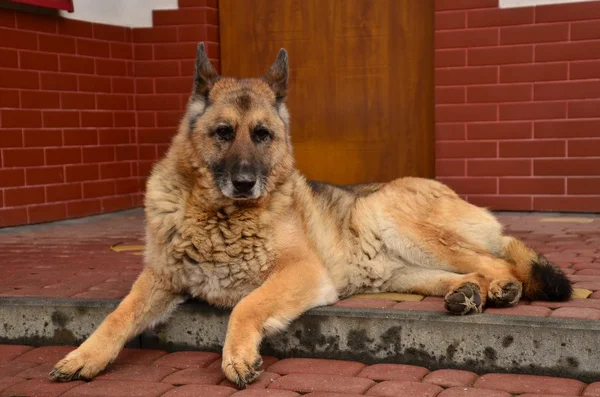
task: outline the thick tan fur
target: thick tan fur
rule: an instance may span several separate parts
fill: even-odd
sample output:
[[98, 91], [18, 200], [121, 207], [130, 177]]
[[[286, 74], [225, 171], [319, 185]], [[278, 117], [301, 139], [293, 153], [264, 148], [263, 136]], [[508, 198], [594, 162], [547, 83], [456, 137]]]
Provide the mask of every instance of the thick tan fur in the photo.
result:
[[[287, 82], [287, 59], [283, 53], [264, 79], [239, 80], [219, 77], [199, 52], [197, 84], [179, 129], [165, 158], [156, 165], [148, 182], [145, 205], [146, 217], [146, 266], [127, 297], [88, 340], [57, 364], [50, 376], [57, 380], [92, 378], [117, 356], [126, 341], [152, 324], [165, 319], [187, 294], [216, 305], [233, 308], [223, 351], [223, 370], [228, 379], [242, 386], [251, 382], [260, 374], [259, 346], [264, 334], [284, 329], [288, 323], [312, 307], [329, 304], [356, 293], [394, 291], [446, 297], [447, 309], [458, 314], [480, 312], [486, 303], [513, 305], [520, 299], [522, 282], [533, 291], [544, 287], [531, 282], [531, 264], [538, 255], [514, 238], [503, 236], [501, 225], [489, 212], [461, 200], [451, 189], [435, 181], [416, 178], [402, 178], [389, 183], [344, 187], [309, 182], [294, 168], [287, 110], [282, 102]], [[251, 152], [264, 162], [268, 158], [268, 175], [264, 178], [259, 196], [253, 200], [231, 198], [217, 182], [211, 166], [228, 155], [244, 159]], [[211, 128], [224, 120], [236, 127], [236, 137], [226, 144], [211, 135]], [[255, 143], [251, 134], [255, 123], [266, 124], [272, 135], [269, 145]]]

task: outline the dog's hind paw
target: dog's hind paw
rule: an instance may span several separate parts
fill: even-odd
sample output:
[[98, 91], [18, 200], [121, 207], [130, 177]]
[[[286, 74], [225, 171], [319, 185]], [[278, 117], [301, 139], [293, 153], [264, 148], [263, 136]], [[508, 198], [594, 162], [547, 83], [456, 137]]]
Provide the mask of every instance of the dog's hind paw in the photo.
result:
[[474, 283], [468, 282], [461, 285], [457, 288], [446, 295], [445, 300], [445, 306], [448, 311], [454, 314], [464, 315], [474, 313], [481, 313], [483, 309], [483, 301], [479, 286]]

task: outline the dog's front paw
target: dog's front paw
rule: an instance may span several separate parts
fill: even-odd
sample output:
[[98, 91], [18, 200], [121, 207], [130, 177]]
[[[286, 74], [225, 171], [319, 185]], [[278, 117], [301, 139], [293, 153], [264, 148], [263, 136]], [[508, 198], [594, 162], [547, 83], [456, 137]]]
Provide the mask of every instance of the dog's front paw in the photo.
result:
[[49, 374], [51, 380], [66, 382], [74, 380], [90, 380], [100, 372], [108, 365], [109, 361], [100, 354], [90, 354], [78, 349], [68, 354], [68, 355], [63, 359], [56, 364]]
[[245, 388], [249, 384], [253, 382], [261, 375], [262, 371], [261, 367], [263, 362], [256, 349], [247, 349], [243, 351], [238, 350], [234, 353], [232, 349], [224, 349], [222, 363], [222, 369], [227, 379], [241, 388]]

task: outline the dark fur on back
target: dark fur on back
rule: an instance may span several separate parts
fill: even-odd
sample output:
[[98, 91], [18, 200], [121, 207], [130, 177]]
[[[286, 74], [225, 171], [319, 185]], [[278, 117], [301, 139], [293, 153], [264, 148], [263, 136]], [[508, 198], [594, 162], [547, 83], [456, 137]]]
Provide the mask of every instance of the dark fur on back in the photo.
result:
[[538, 253], [531, 265], [531, 277], [530, 282], [534, 285], [539, 286], [534, 293], [528, 294], [527, 298], [534, 300], [559, 301], [566, 301], [572, 296], [573, 290], [571, 283], [567, 277], [558, 266], [552, 263], [542, 255]]

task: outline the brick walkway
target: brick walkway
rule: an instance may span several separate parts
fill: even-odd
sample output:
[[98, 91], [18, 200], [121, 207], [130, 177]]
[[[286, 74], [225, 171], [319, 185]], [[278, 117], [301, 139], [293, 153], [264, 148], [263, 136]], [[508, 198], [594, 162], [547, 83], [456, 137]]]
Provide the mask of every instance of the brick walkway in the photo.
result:
[[53, 383], [46, 378], [51, 366], [73, 348], [61, 346], [35, 348], [15, 345], [0, 345], [0, 396], [77, 397], [108, 396], [129, 397], [133, 396], [148, 397], [219, 397], [223, 396], [252, 397], [264, 396], [285, 397], [306, 394], [311, 397], [374, 396], [417, 397], [509, 397], [600, 396], [600, 382], [588, 385], [582, 382], [570, 379], [510, 374], [477, 374], [465, 371], [451, 370], [430, 371], [426, 368], [408, 365], [380, 364], [368, 366], [358, 362], [315, 359], [286, 359], [278, 361], [271, 357], [264, 357], [264, 372], [260, 379], [246, 390], [239, 391], [224, 379], [220, 369], [220, 356], [214, 353], [200, 352], [179, 352], [170, 354], [159, 350], [147, 350], [125, 349], [107, 371], [90, 382]]
[[[0, 286], [0, 296], [24, 296], [102, 298], [121, 298], [126, 295], [133, 281], [142, 268], [143, 214], [138, 210], [78, 221], [58, 223], [40, 226], [0, 230], [0, 271], [3, 276], [3, 281]], [[508, 232], [522, 238], [559, 265], [570, 275], [577, 293], [576, 299], [560, 303], [538, 302], [523, 302], [515, 308], [487, 309], [486, 313], [510, 315], [541, 316], [600, 319], [600, 218], [560, 217], [538, 214], [534, 215], [500, 215], [500, 219], [506, 225]], [[444, 311], [442, 299], [401, 294], [378, 295], [355, 297], [339, 302], [337, 306], [409, 310]]]

